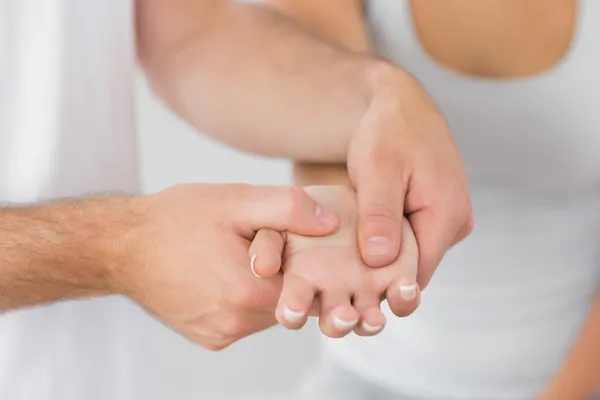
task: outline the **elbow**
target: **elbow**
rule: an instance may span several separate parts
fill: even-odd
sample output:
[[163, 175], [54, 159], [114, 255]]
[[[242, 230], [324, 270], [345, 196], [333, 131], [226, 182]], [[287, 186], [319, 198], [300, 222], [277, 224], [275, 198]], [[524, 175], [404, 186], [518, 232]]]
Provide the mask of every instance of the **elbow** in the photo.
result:
[[199, 40], [204, 37], [208, 37], [219, 21], [223, 21], [223, 17], [235, 2], [219, 0], [137, 0], [135, 10], [136, 50], [138, 65], [146, 71], [154, 71], [164, 64], [169, 62], [173, 56], [189, 45], [191, 41]]
[[170, 103], [174, 100], [172, 91], [180, 73], [182, 56], [191, 45], [204, 39], [211, 40], [212, 33], [234, 1], [212, 0], [136, 0], [135, 12], [136, 62], [138, 67], [143, 71], [150, 90], [154, 93]]

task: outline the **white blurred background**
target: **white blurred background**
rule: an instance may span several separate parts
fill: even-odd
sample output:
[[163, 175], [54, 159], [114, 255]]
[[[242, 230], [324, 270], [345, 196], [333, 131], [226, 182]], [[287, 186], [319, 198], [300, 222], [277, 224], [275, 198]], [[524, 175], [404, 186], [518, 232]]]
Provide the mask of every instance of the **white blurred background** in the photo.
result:
[[[254, 399], [268, 400], [288, 398], [292, 390], [317, 357], [319, 332], [315, 324], [309, 324], [302, 331], [286, 331], [280, 328], [274, 328], [249, 338], [222, 352], [212, 353], [191, 344], [157, 323], [148, 321], [148, 335], [141, 339], [150, 352], [148, 362], [155, 363], [156, 378], [166, 383], [165, 393], [151, 393], [152, 399], [196, 400], [201, 399], [221, 400]], [[139, 77], [137, 84], [139, 129], [141, 141], [144, 191], [156, 191], [171, 185], [183, 182], [243, 182], [261, 184], [291, 184], [291, 169], [286, 161], [265, 159], [240, 153], [196, 132], [166, 109], [149, 91], [143, 79]]]
[[[245, 340], [222, 352], [212, 353], [190, 343], [141, 312], [132, 314], [132, 325], [142, 324], [142, 334], [136, 333], [134, 346], [139, 346], [142, 351], [144, 368], [137, 368], [143, 379], [155, 379], [161, 392], [145, 393], [141, 398], [152, 400], [288, 399], [293, 388], [316, 359], [319, 334], [314, 324], [299, 332], [272, 329]], [[36, 132], [46, 132], [46, 121], [39, 115], [51, 114], [62, 83], [70, 82], [72, 70], [81, 71], [77, 77], [82, 79], [82, 90], [99, 90], [100, 102], [108, 95], [102, 79], [96, 79], [96, 70], [78, 67], [79, 60], [93, 54], [102, 62], [102, 55], [111, 50], [110, 41], [119, 37], [119, 31], [111, 32], [106, 42], [101, 40], [103, 33], [94, 29], [105, 26], [102, 18], [96, 18], [94, 7], [79, 5], [77, 0], [51, 0], [40, 2], [33, 0], [1, 0], [0, 5], [0, 113], [1, 128], [11, 127], [14, 98], [12, 89], [16, 82], [31, 90], [23, 95], [15, 89], [18, 94], [40, 108], [24, 107], [27, 121], [34, 121], [39, 129], [25, 137], [38, 148], [44, 148], [34, 139]], [[242, 182], [266, 184], [290, 183], [290, 168], [286, 162], [262, 159], [237, 152], [195, 132], [172, 114], [151, 94], [140, 74], [137, 79], [138, 115], [144, 189], [150, 193], [181, 182]], [[116, 16], [128, 15], [116, 6], [118, 0], [113, 0], [115, 7], [96, 7], [101, 10], [114, 10]], [[10, 146], [0, 147], [0, 165], [5, 158]], [[85, 34], [89, 41], [81, 41], [77, 33]], [[116, 57], [120, 51], [128, 46], [115, 46]], [[82, 56], [75, 52], [81, 49], [86, 50]], [[88, 14], [92, 19], [82, 20]], [[61, 62], [59, 56], [66, 56]]]

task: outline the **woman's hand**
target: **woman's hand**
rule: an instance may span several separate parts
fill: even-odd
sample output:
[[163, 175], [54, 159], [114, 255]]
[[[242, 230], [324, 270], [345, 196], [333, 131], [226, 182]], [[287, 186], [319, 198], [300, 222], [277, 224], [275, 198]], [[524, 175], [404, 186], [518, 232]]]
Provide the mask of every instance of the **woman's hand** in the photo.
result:
[[357, 334], [367, 336], [377, 334], [384, 327], [385, 318], [380, 309], [380, 302], [386, 297], [393, 312], [399, 316], [407, 316], [415, 310], [419, 303], [419, 289], [416, 283], [418, 256], [416, 241], [408, 222], [403, 224], [404, 236], [399, 257], [388, 266], [380, 268], [369, 268], [363, 262], [359, 252], [356, 231], [358, 222], [356, 196], [350, 188], [340, 186], [306, 187], [307, 193], [321, 204], [334, 210], [341, 216], [340, 228], [332, 235], [324, 237], [308, 237], [290, 233], [281, 234], [272, 230], [264, 229], [258, 232], [250, 248], [253, 272], [260, 276], [272, 276], [283, 269], [283, 287], [277, 308], [277, 320], [288, 329], [300, 329], [305, 323], [312, 309], [319, 317], [321, 332], [330, 337], [342, 337], [354, 330]]

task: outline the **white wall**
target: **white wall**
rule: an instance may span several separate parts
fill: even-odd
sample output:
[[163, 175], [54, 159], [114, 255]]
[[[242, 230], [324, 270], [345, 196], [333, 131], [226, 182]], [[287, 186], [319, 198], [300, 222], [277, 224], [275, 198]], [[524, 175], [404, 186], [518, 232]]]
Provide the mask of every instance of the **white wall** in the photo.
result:
[[[296, 332], [275, 328], [247, 339], [222, 352], [211, 353], [191, 344], [153, 321], [149, 326], [148, 336], [144, 338], [151, 353], [148, 360], [157, 364], [160, 379], [166, 383], [165, 393], [152, 395], [153, 399], [170, 399], [187, 400], [233, 398], [234, 393], [241, 393], [239, 398], [250, 399], [252, 393], [263, 400], [267, 400], [269, 393], [290, 394], [292, 387], [315, 359], [317, 351], [316, 344], [318, 336], [316, 325], [312, 324], [303, 330]], [[144, 82], [139, 78], [138, 112], [141, 141], [144, 186], [146, 191], [156, 191], [171, 185], [183, 182], [244, 182], [262, 184], [290, 184], [290, 169], [288, 163], [280, 160], [268, 160], [239, 153], [195, 132], [175, 116], [151, 95]], [[288, 398], [280, 395], [274, 398]]]

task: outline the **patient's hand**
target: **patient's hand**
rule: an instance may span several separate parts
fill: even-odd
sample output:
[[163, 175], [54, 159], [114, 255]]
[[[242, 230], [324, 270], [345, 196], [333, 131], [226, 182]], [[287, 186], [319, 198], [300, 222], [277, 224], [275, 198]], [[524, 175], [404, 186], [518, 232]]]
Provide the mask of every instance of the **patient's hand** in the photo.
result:
[[419, 291], [416, 283], [418, 256], [417, 244], [409, 222], [404, 220], [400, 256], [390, 265], [378, 268], [370, 268], [363, 264], [358, 248], [357, 235], [357, 207], [355, 194], [351, 189], [341, 186], [313, 186], [305, 189], [315, 200], [339, 213], [341, 221], [340, 228], [332, 236], [315, 238], [277, 232], [265, 229], [258, 232], [250, 248], [252, 269], [258, 277], [268, 277], [277, 274], [281, 266], [283, 273], [283, 287], [276, 313], [278, 321], [288, 329], [300, 329], [305, 323], [309, 315], [318, 315], [321, 332], [330, 337], [342, 337], [354, 330], [357, 334], [367, 336], [377, 334], [385, 325], [385, 318], [380, 308], [381, 301], [387, 297], [391, 309], [397, 316], [407, 316], [415, 310], [419, 302]]

